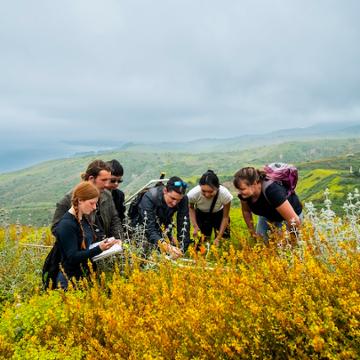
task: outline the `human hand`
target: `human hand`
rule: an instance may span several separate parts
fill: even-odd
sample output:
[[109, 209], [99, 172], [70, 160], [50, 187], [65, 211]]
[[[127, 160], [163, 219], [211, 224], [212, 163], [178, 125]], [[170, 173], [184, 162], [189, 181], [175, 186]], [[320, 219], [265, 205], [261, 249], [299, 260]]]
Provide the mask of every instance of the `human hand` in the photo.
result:
[[102, 241], [99, 245], [100, 249], [103, 251], [107, 250], [112, 247], [116, 242], [117, 244], [119, 240], [115, 239], [113, 236]]
[[169, 254], [172, 259], [175, 259], [183, 255], [182, 251], [176, 246], [172, 245], [164, 240], [162, 239], [161, 238], [158, 242], [158, 245], [160, 249], [168, 254]]
[[258, 235], [257, 234], [255, 230], [256, 229], [249, 229], [250, 236], [254, 238]]
[[250, 234], [252, 241], [255, 241], [257, 243], [262, 243], [263, 241], [263, 237], [259, 234], [254, 231], [252, 232], [250, 232]]
[[219, 246], [220, 238], [216, 237], [214, 240], [214, 244], [215, 246]]
[[183, 255], [182, 251], [178, 248], [169, 244], [168, 245], [167, 252], [169, 253], [172, 259], [176, 259], [182, 256]]
[[199, 230], [200, 230], [198, 226], [194, 226], [193, 231], [193, 236], [196, 237], [197, 237]]

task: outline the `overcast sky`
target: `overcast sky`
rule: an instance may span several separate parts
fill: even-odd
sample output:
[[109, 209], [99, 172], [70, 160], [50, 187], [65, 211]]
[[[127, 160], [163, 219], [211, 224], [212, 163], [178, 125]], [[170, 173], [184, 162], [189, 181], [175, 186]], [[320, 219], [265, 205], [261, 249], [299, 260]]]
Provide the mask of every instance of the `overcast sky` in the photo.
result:
[[2, 146], [17, 147], [34, 141], [38, 144], [62, 141], [92, 142], [182, 140], [209, 137], [230, 137], [285, 128], [303, 127], [318, 123], [348, 120], [360, 122], [360, 2], [356, 0], [282, 0], [217, 1], [177, 0], [130, 1], [115, 0], [9, 1], [1, 0], [0, 17], [0, 142]]

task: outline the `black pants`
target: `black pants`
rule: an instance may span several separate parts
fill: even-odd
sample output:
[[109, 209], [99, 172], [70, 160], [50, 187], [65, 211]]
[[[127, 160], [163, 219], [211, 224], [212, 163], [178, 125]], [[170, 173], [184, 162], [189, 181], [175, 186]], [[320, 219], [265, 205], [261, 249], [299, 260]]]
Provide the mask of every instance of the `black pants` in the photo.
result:
[[[218, 231], [219, 231], [223, 217], [223, 208], [219, 211], [214, 213], [204, 212], [198, 209], [195, 210], [196, 214], [196, 220], [199, 227], [201, 231], [201, 233], [207, 237], [210, 237], [212, 233], [213, 228], [216, 235]], [[229, 223], [224, 232], [223, 237], [224, 238], [229, 238], [230, 236], [230, 220], [229, 218]]]

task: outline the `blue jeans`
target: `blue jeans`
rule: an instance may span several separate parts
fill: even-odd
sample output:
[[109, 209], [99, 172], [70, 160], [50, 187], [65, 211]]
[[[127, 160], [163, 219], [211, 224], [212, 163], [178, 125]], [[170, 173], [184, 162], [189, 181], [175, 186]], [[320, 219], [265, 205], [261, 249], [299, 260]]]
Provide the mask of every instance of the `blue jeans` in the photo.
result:
[[[261, 236], [263, 237], [265, 243], [269, 242], [268, 241], [268, 233], [271, 229], [270, 226], [271, 224], [271, 227], [281, 228], [285, 222], [288, 231], [289, 227], [285, 220], [278, 222], [270, 222], [266, 217], [260, 216], [259, 215], [256, 229], [256, 233]], [[302, 213], [298, 215], [301, 221], [303, 220], [303, 213]]]
[[265, 243], [269, 242], [268, 241], [268, 233], [270, 230], [271, 229], [269, 224], [274, 227], [281, 228], [283, 224], [284, 221], [276, 222], [269, 222], [266, 217], [260, 216], [259, 215], [256, 229], [256, 233], [259, 235], [263, 238]]

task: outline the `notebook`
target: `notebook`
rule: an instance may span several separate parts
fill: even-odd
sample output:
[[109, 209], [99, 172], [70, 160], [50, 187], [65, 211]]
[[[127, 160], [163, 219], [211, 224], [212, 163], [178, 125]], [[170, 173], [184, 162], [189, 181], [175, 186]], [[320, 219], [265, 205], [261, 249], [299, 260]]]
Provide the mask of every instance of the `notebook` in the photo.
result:
[[[121, 243], [117, 243], [112, 246], [112, 247], [93, 257], [92, 258], [93, 261], [97, 261], [98, 260], [107, 258], [107, 257], [121, 253], [123, 250], [122, 245]], [[90, 245], [90, 249], [100, 244], [100, 242], [97, 242]]]

